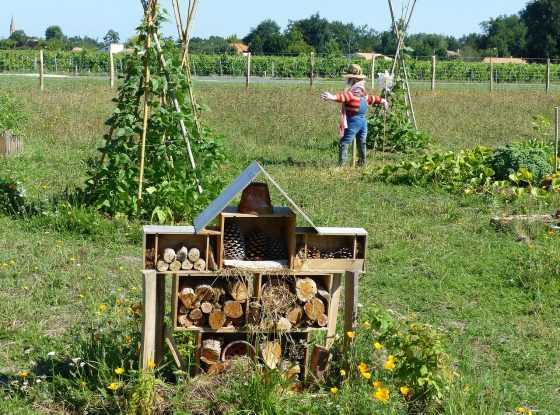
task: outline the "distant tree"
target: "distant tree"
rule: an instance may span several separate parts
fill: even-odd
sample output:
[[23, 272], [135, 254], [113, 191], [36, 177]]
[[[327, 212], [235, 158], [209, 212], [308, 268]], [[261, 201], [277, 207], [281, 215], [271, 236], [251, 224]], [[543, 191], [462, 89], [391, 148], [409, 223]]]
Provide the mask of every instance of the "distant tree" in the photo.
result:
[[518, 14], [509, 16], [503, 15], [496, 18], [492, 18], [482, 23], [481, 26], [484, 32], [483, 41], [484, 42], [483, 49], [493, 50], [497, 51], [498, 56], [522, 56], [525, 52], [526, 47], [527, 27]]
[[[201, 38], [196, 37], [191, 39], [190, 44], [190, 50], [192, 53], [215, 54], [222, 54], [227, 53], [232, 51], [232, 48], [227, 40], [221, 37], [217, 36], [211, 36], [207, 39]], [[231, 43], [237, 43], [236, 41]]]
[[290, 22], [288, 30], [298, 29], [303, 35], [305, 42], [314, 48], [319, 53], [327, 53], [327, 45], [329, 41], [334, 40], [334, 35], [330, 24], [328, 20], [320, 17], [321, 16], [317, 13], [308, 18], [296, 21]]
[[249, 45], [253, 54], [275, 54], [280, 53], [285, 50], [287, 46], [285, 38], [281, 32], [280, 27], [277, 23], [270, 19], [268, 19], [260, 23], [256, 28], [252, 29], [248, 35], [242, 40]]
[[104, 37], [103, 40], [105, 46], [107, 47], [114, 43], [119, 43], [120, 41], [120, 37], [119, 33], [112, 29], [110, 29]]
[[286, 31], [285, 36], [286, 41], [287, 45], [287, 52], [291, 54], [308, 54], [313, 51], [313, 47], [310, 46], [304, 39], [303, 34], [298, 28], [293, 28]]
[[521, 13], [521, 18], [527, 27], [526, 48], [527, 57], [538, 58], [548, 57], [555, 58], [560, 57], [560, 0], [532, 0]]
[[45, 38], [47, 41], [56, 40], [63, 40], [65, 36], [64, 35], [60, 26], [51, 26], [46, 29], [45, 34]]
[[8, 39], [14, 42], [16, 47], [22, 47], [26, 45], [28, 41], [29, 37], [27, 36], [23, 30], [16, 30]]

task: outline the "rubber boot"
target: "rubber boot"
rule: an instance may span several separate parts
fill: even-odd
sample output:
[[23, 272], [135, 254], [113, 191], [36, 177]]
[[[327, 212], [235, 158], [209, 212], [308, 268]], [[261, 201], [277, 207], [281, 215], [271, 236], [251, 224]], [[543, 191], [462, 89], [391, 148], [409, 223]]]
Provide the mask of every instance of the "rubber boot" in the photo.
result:
[[339, 145], [339, 166], [343, 166], [347, 163], [348, 153], [348, 144], [344, 143], [341, 142]]
[[367, 148], [366, 143], [359, 143], [358, 148], [359, 159], [358, 162], [358, 166], [365, 166], [367, 162]]

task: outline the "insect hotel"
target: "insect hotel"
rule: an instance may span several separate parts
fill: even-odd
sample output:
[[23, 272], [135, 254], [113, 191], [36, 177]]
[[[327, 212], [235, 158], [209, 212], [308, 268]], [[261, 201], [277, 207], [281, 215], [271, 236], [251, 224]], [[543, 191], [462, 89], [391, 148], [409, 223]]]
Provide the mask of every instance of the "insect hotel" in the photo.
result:
[[[353, 329], [356, 311], [358, 276], [363, 272], [367, 245], [367, 233], [364, 229], [317, 227], [265, 170], [254, 161], [194, 222], [194, 226], [145, 226], [144, 231], [144, 316], [142, 361], [143, 367], [159, 362], [166, 343], [179, 369], [186, 369], [173, 339], [172, 332], [192, 332], [196, 340], [196, 372], [212, 372], [224, 367], [228, 360], [241, 356], [257, 359], [268, 367], [286, 371], [290, 378], [302, 380], [310, 373], [320, 377], [328, 361], [329, 349], [336, 335], [337, 319], [344, 285], [344, 331]], [[267, 184], [253, 181], [262, 174], [289, 203], [289, 207], [272, 206]], [[170, 299], [170, 328], [164, 325], [167, 299]], [[310, 347], [312, 335], [323, 343]], [[171, 295], [166, 294], [166, 280], [171, 280]], [[298, 217], [309, 226], [296, 227]], [[241, 194], [240, 203], [231, 204]]]

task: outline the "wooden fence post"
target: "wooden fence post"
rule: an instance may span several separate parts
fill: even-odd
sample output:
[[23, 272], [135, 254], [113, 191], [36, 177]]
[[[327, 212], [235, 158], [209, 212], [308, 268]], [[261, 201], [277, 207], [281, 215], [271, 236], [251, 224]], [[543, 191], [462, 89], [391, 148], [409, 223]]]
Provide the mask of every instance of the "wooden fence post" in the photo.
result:
[[39, 76], [40, 90], [44, 92], [44, 52], [42, 48], [39, 53]]
[[141, 369], [148, 369], [151, 364], [158, 364], [161, 360], [163, 349], [165, 333], [164, 323], [165, 301], [165, 281], [164, 277], [159, 277], [154, 269], [147, 271], [143, 271], [143, 305], [144, 309], [143, 316], [142, 348], [141, 359]]
[[249, 87], [251, 74], [251, 52], [248, 52], [246, 56], [246, 89], [250, 88]]
[[558, 148], [560, 141], [560, 107], [556, 107], [556, 126], [555, 130], [554, 151], [554, 165], [556, 170], [554, 171], [558, 172], [558, 168], [560, 167], [558, 161]]
[[109, 52], [109, 72], [110, 84], [110, 88], [113, 89], [115, 85], [115, 73], [114, 60], [114, 56], [111, 50]]
[[546, 80], [546, 93], [550, 93], [551, 81], [551, 59], [549, 58], [547, 58]]
[[371, 68], [371, 89], [374, 90], [375, 88], [375, 72], [376, 60], [376, 56], [375, 52], [372, 53]]
[[436, 87], [436, 66], [437, 62], [436, 59], [436, 55], [432, 56], [432, 71], [431, 90], [434, 91], [435, 91]]
[[493, 92], [494, 90], [494, 66], [493, 59], [491, 56], [490, 61], [490, 91]]
[[360, 271], [348, 271], [345, 275], [345, 288], [344, 311], [344, 337], [346, 346], [348, 346], [352, 340], [348, 335], [349, 332], [354, 332], [357, 320], [358, 290]]
[[315, 54], [316, 53], [312, 52], [310, 54], [310, 87], [312, 88], [314, 83], [315, 69]]

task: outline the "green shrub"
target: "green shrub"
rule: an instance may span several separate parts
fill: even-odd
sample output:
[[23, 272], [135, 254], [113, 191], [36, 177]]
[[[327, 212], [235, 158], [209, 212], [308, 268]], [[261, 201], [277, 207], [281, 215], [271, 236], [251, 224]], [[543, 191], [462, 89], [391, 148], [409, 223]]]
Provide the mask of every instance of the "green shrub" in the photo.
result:
[[553, 172], [553, 167], [550, 162], [551, 154], [549, 150], [543, 145], [534, 140], [529, 142], [507, 145], [498, 147], [488, 161], [489, 166], [493, 169], [497, 180], [508, 180], [512, 174], [516, 173], [522, 169], [528, 170], [532, 175], [535, 183], [541, 183], [544, 178]]
[[383, 150], [391, 152], [404, 152], [426, 148], [431, 140], [430, 134], [420, 131], [415, 128], [408, 115], [405, 101], [404, 90], [399, 82], [398, 83], [388, 96], [391, 106], [389, 112], [385, 113], [384, 108], [378, 106], [373, 109], [372, 114], [368, 120], [368, 147], [371, 149]]
[[9, 95], [0, 95], [0, 133], [6, 130], [8, 130], [15, 134], [21, 134], [22, 130], [22, 125], [25, 121], [27, 117], [24, 111], [23, 106], [20, 101]]
[[14, 216], [18, 216], [26, 214], [29, 210], [29, 207], [26, 200], [26, 193], [23, 185], [19, 182], [7, 179], [0, 178], [0, 212], [7, 215]]

